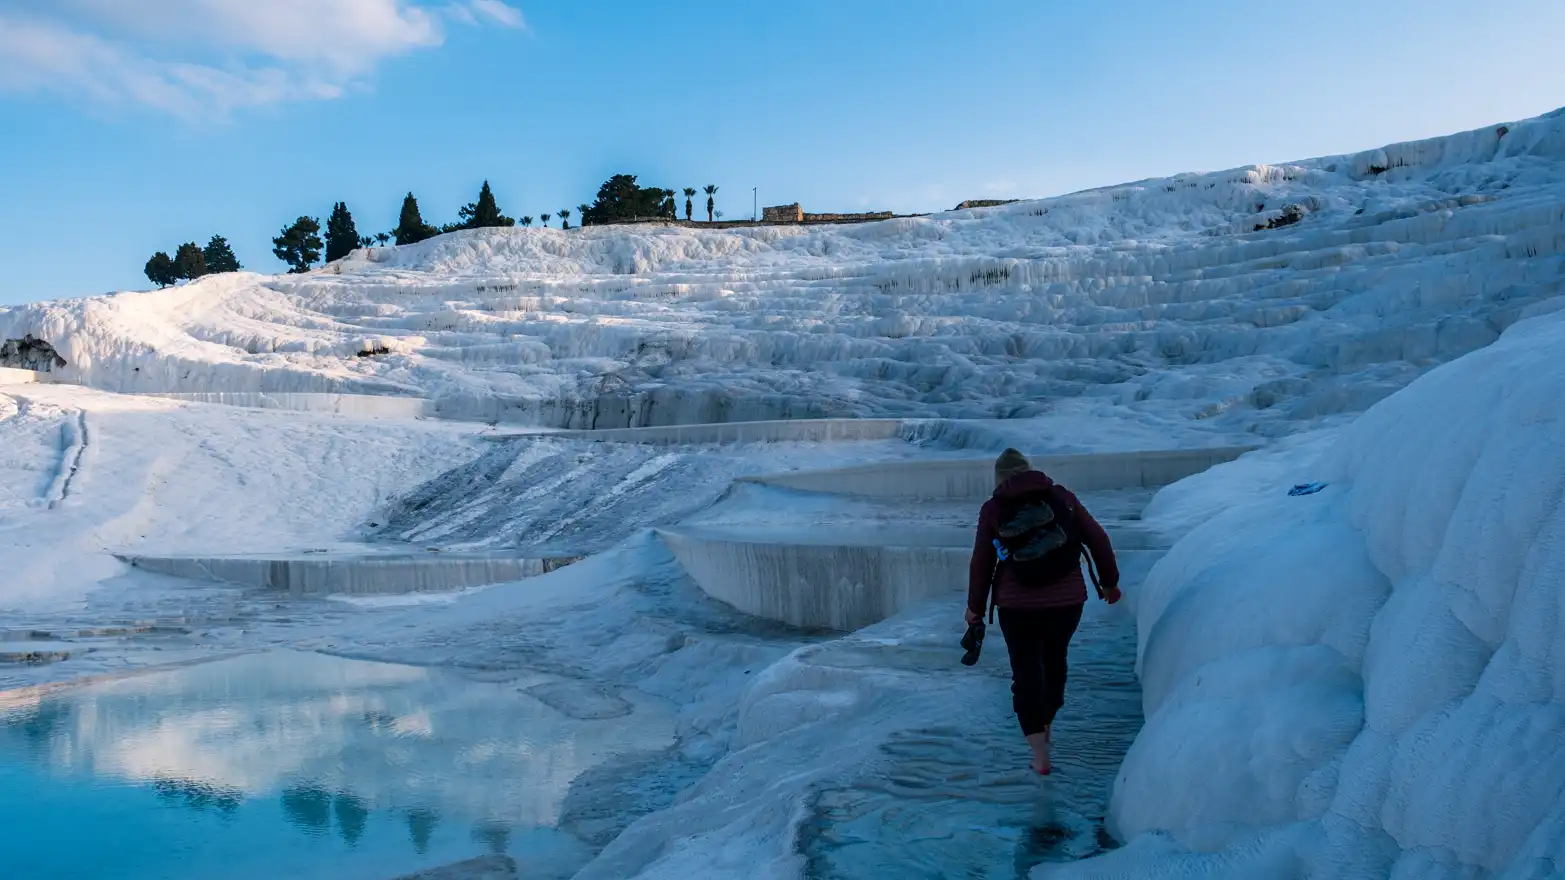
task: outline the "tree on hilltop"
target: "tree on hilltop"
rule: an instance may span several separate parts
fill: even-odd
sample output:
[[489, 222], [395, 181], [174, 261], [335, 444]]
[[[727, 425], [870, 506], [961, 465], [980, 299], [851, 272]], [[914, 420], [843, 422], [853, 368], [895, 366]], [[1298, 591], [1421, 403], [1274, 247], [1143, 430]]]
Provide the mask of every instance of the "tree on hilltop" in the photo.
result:
[[461, 228], [512, 227], [517, 221], [501, 213], [488, 181], [484, 180], [477, 202], [466, 205], [459, 209], [459, 216], [461, 220]]
[[643, 187], [638, 184], [636, 175], [616, 174], [600, 186], [595, 202], [583, 210], [581, 217], [583, 225], [668, 216], [667, 205], [670, 191], [655, 187]]
[[390, 234], [385, 232], [375, 233], [374, 239], [377, 244], [383, 247], [394, 237]]
[[351, 214], [347, 208], [345, 202], [336, 202], [327, 223], [325, 238], [325, 261], [329, 263], [347, 257], [355, 248], [360, 246], [360, 238]]
[[708, 196], [706, 205], [709, 219], [709, 222], [713, 222], [715, 203], [714, 197], [719, 188], [717, 185], [707, 185], [703, 188], [703, 192]]
[[398, 226], [392, 232], [396, 245], [414, 244], [439, 234], [439, 230], [423, 221], [416, 198], [410, 191], [405, 197], [401, 210]]
[[146, 263], [144, 271], [149, 280], [156, 284], [161, 288], [165, 288], [173, 284], [178, 280], [178, 276], [174, 261], [166, 252], [158, 251]]
[[548, 213], [544, 213], [540, 215], [540, 221], [542, 226], [547, 227], [552, 215]]
[[213, 235], [207, 246], [203, 250], [203, 255], [206, 268], [208, 274], [232, 272], [240, 271], [242, 267], [226, 239], [219, 235]]
[[178, 278], [193, 280], [208, 274], [204, 254], [201, 248], [193, 242], [188, 242], [179, 246], [174, 257], [175, 271]]
[[686, 187], [682, 189], [685, 197], [685, 213], [687, 221], [691, 221], [693, 212], [693, 198], [697, 191], [694, 187]]
[[562, 222], [562, 229], [569, 229], [568, 220], [572, 211], [568, 209], [559, 209], [557, 213]]
[[587, 216], [590, 206], [584, 203], [577, 205], [578, 216], [580, 219], [579, 226], [584, 226], [588, 225], [588, 216]]
[[320, 225], [317, 219], [301, 215], [294, 223], [282, 230], [278, 237], [274, 237], [274, 254], [277, 258], [290, 266], [289, 274], [297, 274], [309, 271], [310, 267], [321, 255], [322, 240], [319, 235]]
[[519, 222], [524, 227], [531, 227], [534, 218], [529, 215], [524, 215]]

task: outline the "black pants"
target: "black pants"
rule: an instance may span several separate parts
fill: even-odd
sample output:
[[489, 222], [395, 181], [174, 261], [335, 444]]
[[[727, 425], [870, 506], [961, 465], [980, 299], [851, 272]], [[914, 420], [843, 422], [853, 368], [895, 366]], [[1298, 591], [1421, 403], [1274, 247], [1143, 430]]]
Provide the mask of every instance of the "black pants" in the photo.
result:
[[1012, 669], [1013, 708], [1025, 736], [1041, 732], [1052, 723], [1057, 712], [1063, 705], [1067, 671], [1067, 655], [1069, 643], [1081, 620], [1083, 604], [1040, 610], [998, 609], [998, 619], [1006, 644]]

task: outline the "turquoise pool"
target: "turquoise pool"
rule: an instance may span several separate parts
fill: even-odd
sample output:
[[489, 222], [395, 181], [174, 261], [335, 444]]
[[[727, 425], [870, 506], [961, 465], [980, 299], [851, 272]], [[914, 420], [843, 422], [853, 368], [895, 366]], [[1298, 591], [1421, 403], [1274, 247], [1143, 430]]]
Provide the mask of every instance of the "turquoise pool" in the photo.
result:
[[524, 876], [568, 876], [592, 854], [585, 844], [558, 827], [566, 790], [581, 772], [619, 755], [662, 748], [672, 742], [672, 721], [654, 705], [619, 700], [617, 711], [604, 711], [601, 698], [572, 718], [570, 688], [537, 676], [504, 682], [475, 681], [440, 670], [280, 651], [57, 688], [0, 692], [0, 862], [9, 878], [387, 878], [488, 853], [512, 854]]

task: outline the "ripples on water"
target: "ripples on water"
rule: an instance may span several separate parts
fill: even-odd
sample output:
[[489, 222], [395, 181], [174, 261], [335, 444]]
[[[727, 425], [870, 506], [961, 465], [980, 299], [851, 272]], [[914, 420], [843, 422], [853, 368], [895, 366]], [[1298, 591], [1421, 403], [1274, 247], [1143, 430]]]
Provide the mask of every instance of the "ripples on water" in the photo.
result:
[[[1055, 721], [1054, 775], [1039, 779], [1026, 767], [1026, 753], [1006, 696], [982, 716], [903, 732], [882, 747], [880, 758], [844, 786], [817, 791], [801, 841], [810, 879], [878, 877], [919, 878], [1024, 878], [1039, 862], [1079, 860], [1115, 846], [1101, 823], [1118, 767], [1142, 723], [1140, 693], [1133, 674], [1135, 631], [1130, 615], [1091, 602], [1073, 644], [1066, 706]], [[1009, 678], [1003, 642], [993, 638], [978, 669]]]
[[648, 705], [575, 699], [561, 683], [471, 681], [450, 672], [292, 652], [275, 652], [70, 687], [0, 692], [0, 876], [23, 878], [229, 878], [390, 877], [487, 853], [515, 855], [529, 877], [567, 876], [591, 856], [590, 846], [557, 827], [569, 784], [583, 772], [617, 756], [666, 748], [672, 741], [672, 721]]

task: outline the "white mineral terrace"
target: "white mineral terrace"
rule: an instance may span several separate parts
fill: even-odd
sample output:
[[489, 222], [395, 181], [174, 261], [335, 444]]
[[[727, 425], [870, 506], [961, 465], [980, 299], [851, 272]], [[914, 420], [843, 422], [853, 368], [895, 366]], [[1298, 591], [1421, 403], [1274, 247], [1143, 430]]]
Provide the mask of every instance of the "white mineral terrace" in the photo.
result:
[[216, 275], [172, 289], [0, 310], [0, 340], [32, 337], [51, 345], [65, 362], [59, 376], [116, 391], [211, 394], [363, 393], [424, 398], [432, 413], [449, 418], [580, 429], [830, 417], [981, 418], [1039, 416], [1058, 399], [1093, 398], [1138, 410], [1284, 434], [1323, 416], [1361, 411], [1435, 364], [1484, 346], [1562, 290], [1556, 262], [1565, 249], [1565, 208], [1557, 175], [1565, 116], [1554, 115], [1355, 154], [1152, 180], [1042, 200], [859, 225], [730, 229], [607, 227], [465, 231], [406, 247], [368, 249], [303, 276]]
[[[578, 763], [506, 746], [488, 753], [544, 773], [560, 878], [1029, 876], [1031, 880], [1328, 877], [1518, 880], [1556, 876], [1565, 860], [1565, 542], [1565, 109], [1534, 118], [1347, 155], [1158, 179], [991, 208], [834, 227], [485, 229], [362, 251], [304, 275], [222, 274], [178, 286], [0, 309], [0, 712], [35, 713], [0, 732], [22, 754], [70, 760], [69, 737], [91, 732], [144, 783], [193, 749], [152, 710], [128, 739], [85, 704], [76, 724], [43, 711], [62, 685], [154, 668], [178, 669], [285, 648], [351, 658], [378, 674], [475, 680], [484, 705], [523, 693], [588, 730], [642, 701], [672, 732], [637, 754]], [[1055, 777], [1029, 777], [1011, 712], [1002, 635], [974, 668], [960, 666], [961, 594], [978, 503], [991, 492], [993, 455], [1009, 446], [1078, 493], [1120, 548], [1124, 603], [1089, 602], [1075, 642]], [[328, 687], [320, 700], [357, 738], [380, 724]], [[216, 748], [200, 778], [244, 781], [246, 756]], [[465, 825], [447, 824], [450, 862], [482, 852]], [[411, 702], [386, 735], [439, 733]], [[257, 731], [254, 755], [288, 757]], [[195, 707], [219, 732], [232, 716]]]
[[326, 551], [318, 554], [262, 554], [198, 556], [121, 555], [121, 560], [138, 569], [179, 577], [279, 590], [295, 596], [352, 595], [377, 595], [445, 591], [519, 580], [549, 572], [571, 560], [551, 558], [524, 558], [493, 553], [365, 552]]
[[[667, 526], [656, 530], [697, 584], [711, 596], [749, 614], [797, 626], [851, 630], [875, 623], [929, 598], [963, 588], [973, 540], [972, 525], [933, 526], [915, 505], [899, 521], [868, 523]], [[121, 560], [137, 568], [171, 576], [280, 590], [296, 596], [387, 594], [455, 590], [531, 578], [573, 561], [574, 557], [530, 557], [495, 551], [453, 552], [434, 547], [401, 552], [392, 546], [296, 552], [193, 555], [120, 554]], [[844, 468], [741, 477], [740, 482], [791, 490], [849, 496], [971, 502], [973, 510], [994, 488], [991, 457], [936, 461], [892, 462]], [[1033, 457], [1035, 465], [1075, 491], [1086, 493], [1127, 489], [1155, 489], [1238, 457], [1255, 447], [1219, 448]], [[887, 420], [860, 428], [851, 421], [821, 420], [790, 429], [786, 422], [618, 430], [603, 442], [704, 443], [883, 439], [901, 424]], [[1116, 545], [1151, 550], [1156, 543], [1142, 531], [1122, 524], [1113, 531]], [[567, 439], [589, 439], [580, 432], [563, 432]]]
[[[811, 519], [791, 524], [774, 520], [759, 524], [708, 523], [660, 528], [658, 534], [697, 584], [708, 594], [744, 612], [798, 626], [850, 631], [865, 627], [938, 596], [952, 595], [953, 608], [961, 603], [954, 595], [965, 589], [974, 533], [972, 525], [929, 526], [930, 512], [913, 503], [902, 506], [898, 520], [870, 522], [845, 520], [823, 522], [819, 511]], [[906, 462], [741, 478], [745, 482], [783, 489], [865, 498], [967, 502], [971, 514], [994, 489], [992, 458]], [[1230, 448], [1034, 457], [1034, 465], [1086, 497], [1090, 509], [1092, 493], [1128, 489], [1154, 489], [1236, 458], [1250, 448]], [[1162, 549], [1157, 538], [1130, 523], [1109, 523], [1115, 546], [1130, 550]]]

